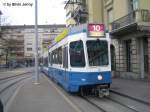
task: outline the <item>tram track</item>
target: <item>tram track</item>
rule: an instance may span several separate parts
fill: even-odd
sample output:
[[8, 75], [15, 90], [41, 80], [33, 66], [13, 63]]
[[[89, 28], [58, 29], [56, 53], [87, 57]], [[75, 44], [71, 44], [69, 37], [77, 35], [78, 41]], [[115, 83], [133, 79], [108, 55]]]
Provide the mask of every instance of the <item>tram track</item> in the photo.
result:
[[130, 106], [122, 103], [109, 97], [107, 97], [105, 98], [114, 102], [127, 108], [135, 112], [141, 112], [139, 111], [134, 108], [132, 107], [134, 106]]
[[[110, 92], [110, 96], [101, 98], [97, 97], [92, 94], [90, 95], [86, 95], [82, 96], [78, 94], [77, 96], [73, 96], [65, 95], [69, 97], [74, 104], [78, 106], [81, 110], [82, 111], [84, 112], [86, 110], [87, 112], [91, 110], [89, 110], [85, 109], [91, 107], [94, 109], [92, 110], [97, 110], [101, 112], [123, 112], [121, 111], [128, 112], [148, 112], [150, 110], [150, 106], [149, 103], [145, 103], [145, 101], [143, 104], [143, 101], [139, 101], [138, 99], [131, 98], [124, 95], [122, 95], [116, 94], [111, 91]], [[84, 106], [87, 105], [88, 105], [88, 107]], [[83, 107], [81, 106], [82, 104], [83, 106]]]
[[[9, 88], [19, 82], [27, 78], [30, 78], [28, 77], [22, 77], [17, 79], [20, 79], [18, 80], [11, 80], [13, 81], [9, 84], [6, 84], [6, 87], [0, 87], [0, 95], [2, 93]], [[5, 83], [4, 82], [4, 84], [5, 84]]]
[[[85, 100], [93, 106], [100, 110], [100, 112], [118, 112], [120, 111], [115, 111], [117, 110], [118, 107], [118, 110], [122, 110], [119, 108], [123, 108], [127, 110], [125, 111], [134, 112], [142, 112], [135, 109], [131, 106], [131, 107], [119, 102], [109, 98], [102, 98], [104, 99], [98, 98], [96, 101], [95, 98], [91, 98], [90, 96], [90, 98], [86, 97], [83, 97], [81, 98]], [[106, 108], [107, 107], [108, 104], [108, 108], [110, 104], [112, 107], [112, 105], [117, 105], [115, 104], [119, 105], [121, 105], [117, 107], [114, 106], [114, 108], [116, 108], [116, 110], [113, 111], [113, 110]], [[99, 101], [101, 100], [105, 101], [103, 102], [104, 104], [102, 104], [102, 102]], [[111, 101], [111, 103], [109, 104], [106, 103], [109, 102]], [[105, 105], [106, 105], [105, 107], [104, 105]]]
[[32, 75], [28, 74], [32, 72], [27, 72], [25, 73], [19, 74], [3, 78], [0, 79], [0, 98], [4, 106], [7, 105], [8, 101], [9, 103], [9, 99], [11, 99], [11, 95], [12, 97], [15, 91], [19, 86], [23, 84], [24, 81], [30, 78], [31, 78]]
[[111, 92], [111, 96], [107, 97], [108, 99], [118, 103], [120, 103], [120, 105], [123, 105], [127, 107], [127, 108], [131, 108], [130, 109], [135, 111], [136, 112], [148, 112], [149, 109], [150, 111], [150, 106], [149, 102], [144, 101], [136, 98], [135, 97], [126, 95], [112, 90], [109, 92]]
[[24, 72], [26, 73], [22, 73], [11, 76], [6, 77], [2, 78], [0, 78], [0, 82], [1, 81], [9, 79], [20, 76], [31, 73], [33, 72]]
[[108, 111], [99, 106], [92, 101], [86, 97], [84, 96], [80, 96], [81, 98], [85, 100], [93, 106], [95, 107], [102, 112], [108, 112]]
[[85, 94], [84, 96], [78, 94], [79, 99], [77, 100], [75, 100], [76, 98], [70, 98], [73, 97], [75, 96], [69, 96], [67, 95], [75, 105], [77, 105], [80, 109], [84, 111], [85, 110], [87, 110], [83, 108], [85, 107], [80, 106], [80, 100], [79, 102], [78, 100], [82, 99], [81, 102], [82, 102], [81, 104], [84, 105], [84, 102], [83, 101], [87, 102], [90, 107], [90, 104], [92, 108], [101, 112], [122, 112], [120, 111], [125, 110], [127, 112], [142, 112], [138, 110], [131, 105], [127, 105], [122, 102], [120, 102], [110, 98], [111, 97], [105, 97], [101, 98], [91, 95], [93, 94], [89, 95], [86, 96]]
[[149, 106], [150, 106], [150, 103], [139, 99], [133, 97], [128, 95], [123, 94], [113, 90], [110, 90], [110, 92], [123, 97], [130, 99], [143, 104]]
[[[140, 109], [140, 107], [137, 107], [136, 103], [135, 105], [131, 104], [127, 104], [122, 101], [117, 101], [119, 100], [109, 97], [99, 98], [92, 96], [87, 97], [89, 96], [80, 96], [80, 97], [89, 103], [96, 108], [100, 110], [100, 112], [119, 112], [119, 110], [124, 109], [125, 111], [132, 112], [146, 112], [150, 109], [144, 107], [142, 107], [146, 109]], [[110, 106], [111, 107], [113, 107], [115, 109], [117, 110], [111, 110]], [[108, 107], [110, 108], [107, 108]]]
[[[29, 74], [33, 72], [27, 72], [25, 73], [19, 74], [11, 76], [10, 76], [3, 78], [0, 79], [0, 85], [3, 85], [3, 84], [8, 82], [12, 80], [14, 80], [21, 77], [28, 75], [31, 75]], [[0, 86], [0, 87], [1, 87], [2, 86]]]

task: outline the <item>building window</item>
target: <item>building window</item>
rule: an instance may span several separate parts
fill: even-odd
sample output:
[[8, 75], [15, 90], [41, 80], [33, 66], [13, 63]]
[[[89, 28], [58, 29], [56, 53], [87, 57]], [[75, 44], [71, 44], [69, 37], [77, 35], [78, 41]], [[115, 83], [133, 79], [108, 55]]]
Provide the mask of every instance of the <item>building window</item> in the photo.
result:
[[110, 23], [114, 22], [113, 21], [113, 9], [112, 8], [108, 10], [107, 11], [107, 27], [110, 31], [111, 27], [110, 29]]
[[27, 48], [27, 51], [32, 51], [32, 48]]
[[128, 4], [129, 8], [128, 6], [129, 12], [129, 13], [132, 12], [133, 12], [133, 11], [138, 9], [139, 0], [129, 0], [129, 6]]
[[24, 35], [17, 35], [18, 38], [24, 38]]
[[32, 43], [27, 43], [27, 45], [32, 45]]
[[113, 21], [113, 9], [109, 9], [108, 12], [108, 17], [107, 20], [108, 18], [108, 23], [112, 23]]
[[111, 66], [112, 70], [116, 70], [116, 58], [115, 49], [114, 45], [112, 45], [110, 46], [111, 54]]
[[85, 6], [86, 4], [86, 0], [75, 0], [77, 4], [78, 3], [79, 3]]
[[126, 47], [126, 62], [127, 68], [127, 72], [131, 72], [131, 40], [127, 40], [125, 41]]
[[149, 49], [148, 44], [148, 38], [144, 37], [146, 38], [143, 38], [143, 41], [144, 45], [143, 43], [144, 47], [144, 69], [147, 74], [149, 70], [149, 62], [148, 49]]
[[133, 0], [133, 9], [136, 10], [137, 10], [139, 6], [138, 7], [139, 3], [139, 0]]

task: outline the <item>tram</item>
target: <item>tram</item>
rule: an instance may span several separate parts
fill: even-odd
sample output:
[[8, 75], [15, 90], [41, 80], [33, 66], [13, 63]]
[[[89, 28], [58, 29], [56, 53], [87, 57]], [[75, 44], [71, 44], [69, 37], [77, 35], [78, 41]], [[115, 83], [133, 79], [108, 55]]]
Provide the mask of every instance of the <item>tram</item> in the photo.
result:
[[67, 91], [73, 93], [79, 93], [82, 95], [89, 92], [97, 95], [101, 97], [102, 96], [108, 96], [109, 94], [109, 89], [112, 82], [111, 73], [110, 49], [110, 42], [109, 35], [105, 34], [104, 31], [104, 25], [102, 24], [84, 24], [82, 25], [76, 26], [65, 30], [55, 38], [55, 43], [49, 46], [48, 57], [49, 62], [48, 63], [48, 73], [49, 77], [53, 79], [58, 83]]

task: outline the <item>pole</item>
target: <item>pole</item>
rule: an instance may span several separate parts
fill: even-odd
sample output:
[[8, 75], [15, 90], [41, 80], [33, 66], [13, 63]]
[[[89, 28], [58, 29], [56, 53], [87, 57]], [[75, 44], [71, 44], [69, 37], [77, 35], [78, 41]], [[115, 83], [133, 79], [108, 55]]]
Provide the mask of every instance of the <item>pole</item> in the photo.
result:
[[35, 0], [35, 80], [34, 84], [39, 84], [39, 78], [38, 65], [38, 24], [37, 26], [38, 22], [38, 0]]
[[2, 11], [0, 9], [0, 33], [1, 31], [1, 19]]

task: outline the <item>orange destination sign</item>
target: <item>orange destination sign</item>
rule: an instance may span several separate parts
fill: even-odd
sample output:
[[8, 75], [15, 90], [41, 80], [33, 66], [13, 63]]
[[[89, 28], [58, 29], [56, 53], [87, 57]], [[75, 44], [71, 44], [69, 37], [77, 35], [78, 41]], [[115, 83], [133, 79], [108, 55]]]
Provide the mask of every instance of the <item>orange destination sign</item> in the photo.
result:
[[91, 36], [99, 37], [104, 36], [104, 24], [88, 24], [88, 35]]

